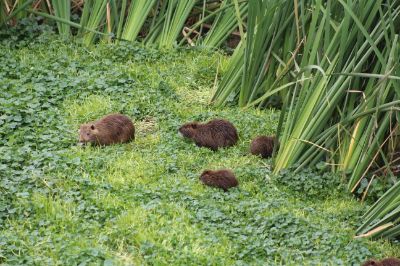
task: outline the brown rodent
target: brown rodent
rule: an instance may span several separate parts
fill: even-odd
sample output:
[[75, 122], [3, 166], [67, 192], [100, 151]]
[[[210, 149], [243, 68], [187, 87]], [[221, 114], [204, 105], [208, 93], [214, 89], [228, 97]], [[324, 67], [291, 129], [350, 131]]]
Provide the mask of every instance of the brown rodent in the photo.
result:
[[209, 148], [214, 151], [218, 150], [218, 148], [232, 146], [236, 144], [238, 140], [238, 136], [237, 131], [233, 124], [226, 120], [220, 119], [215, 119], [203, 124], [196, 122], [192, 122], [184, 124], [179, 128], [179, 132], [185, 137], [194, 140], [197, 146], [201, 147], [205, 147]]
[[222, 169], [224, 170], [215, 170], [217, 171], [210, 170], [206, 170], [201, 174], [200, 179], [202, 183], [208, 186], [220, 188], [222, 189], [226, 192], [230, 188], [238, 186], [238, 181], [232, 171], [227, 169]]
[[98, 145], [109, 145], [119, 143], [125, 143], [130, 141], [134, 139], [135, 128], [130, 118], [124, 115], [120, 114], [111, 114], [104, 117], [99, 120], [86, 123], [81, 125], [79, 131], [79, 143], [92, 143]]
[[259, 136], [252, 140], [252, 141], [250, 145], [250, 150], [253, 155], [261, 156], [263, 158], [267, 158], [272, 156], [273, 151], [274, 147], [275, 137], [273, 136]]
[[379, 261], [380, 260], [376, 260], [372, 259], [367, 261], [362, 264], [362, 266], [400, 266], [400, 259], [390, 257], [392, 258], [386, 258]]

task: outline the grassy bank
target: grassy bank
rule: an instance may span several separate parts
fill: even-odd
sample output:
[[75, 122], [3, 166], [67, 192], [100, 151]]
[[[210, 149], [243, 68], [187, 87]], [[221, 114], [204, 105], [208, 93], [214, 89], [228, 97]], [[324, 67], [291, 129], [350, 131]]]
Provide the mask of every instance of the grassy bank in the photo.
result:
[[[235, 107], [217, 108], [208, 106], [218, 63], [227, 61], [225, 57], [217, 53], [198, 51], [161, 52], [124, 44], [116, 45], [99, 45], [94, 48], [86, 48], [77, 44], [64, 42], [51, 35], [43, 35], [33, 39], [21, 38], [17, 41], [3, 40], [0, 47], [0, 192], [0, 264], [98, 264], [117, 265], [121, 264], [180, 265], [266, 265], [346, 265], [359, 263], [367, 257], [400, 256], [399, 248], [384, 242], [352, 239], [365, 207], [335, 188], [308, 196], [308, 191], [294, 190], [275, 181], [270, 174], [270, 161], [247, 155], [250, 138], [260, 134], [272, 134], [276, 128], [279, 112], [271, 110], [241, 110]], [[120, 112], [132, 117], [137, 128], [136, 141], [126, 145], [81, 148], [77, 146], [77, 131], [79, 124], [112, 112]], [[214, 152], [185, 141], [177, 135], [177, 128], [184, 122], [194, 120], [207, 120], [215, 117], [226, 118], [235, 123], [240, 135], [240, 142], [235, 147]], [[202, 186], [197, 179], [203, 169], [221, 167], [232, 168], [239, 180], [241, 186], [227, 193]], [[322, 184], [310, 184], [317, 187]]]

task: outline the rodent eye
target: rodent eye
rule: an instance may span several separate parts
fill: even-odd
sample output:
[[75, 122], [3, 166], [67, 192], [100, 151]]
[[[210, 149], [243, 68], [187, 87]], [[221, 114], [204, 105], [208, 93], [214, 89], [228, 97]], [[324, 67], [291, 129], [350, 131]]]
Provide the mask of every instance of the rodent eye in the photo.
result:
[[89, 134], [91, 133], [87, 133], [87, 136], [91, 135]]

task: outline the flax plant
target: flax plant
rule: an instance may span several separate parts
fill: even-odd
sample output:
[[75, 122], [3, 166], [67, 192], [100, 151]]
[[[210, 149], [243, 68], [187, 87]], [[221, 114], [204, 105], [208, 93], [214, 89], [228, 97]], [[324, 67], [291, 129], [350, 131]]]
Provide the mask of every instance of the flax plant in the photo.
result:
[[133, 1], [130, 6], [129, 10], [129, 14], [126, 21], [121, 37], [126, 40], [132, 41], [136, 40], [137, 37], [144, 23], [147, 18], [149, 13], [157, 1], [158, 0], [140, 0], [136, 1]]
[[[293, 107], [289, 111], [288, 121], [297, 121], [292, 127], [289, 122], [282, 133], [282, 140], [285, 144], [278, 154], [275, 171], [303, 162], [299, 159], [304, 158], [304, 150], [309, 149], [313, 150], [319, 149], [317, 158], [321, 159], [326, 150], [320, 149], [320, 145], [313, 145], [309, 143], [321, 143], [316, 137], [324, 131], [323, 125], [328, 125], [333, 122], [332, 118], [336, 116], [340, 122], [340, 114], [345, 118], [347, 107], [352, 105], [345, 104], [342, 111], [336, 115], [335, 111], [348, 96], [351, 86], [360, 82], [359, 78], [348, 75], [333, 75], [334, 72], [346, 73], [353, 72], [359, 72], [368, 62], [372, 58], [376, 58], [378, 64], [385, 61], [381, 52], [377, 50], [376, 43], [380, 42], [384, 35], [385, 27], [379, 22], [373, 28], [371, 34], [359, 33], [355, 20], [351, 26], [350, 15], [346, 16], [337, 29], [336, 33], [331, 37], [332, 42], [328, 48], [325, 58], [320, 61], [319, 68], [324, 69], [324, 73], [317, 72], [312, 79], [305, 82], [300, 93], [296, 96]], [[306, 45], [303, 58], [316, 59], [322, 56], [316, 54], [319, 45], [323, 46], [322, 33], [322, 27], [320, 27], [313, 42], [313, 47]], [[372, 23], [368, 14], [378, 15], [378, 10], [373, 6], [365, 6], [364, 14], [365, 26], [371, 27]], [[372, 104], [361, 109], [357, 104], [357, 111], [364, 111], [376, 105]], [[322, 25], [327, 18], [324, 14], [318, 24]], [[316, 62], [308, 61], [304, 66], [311, 65]], [[343, 46], [348, 47], [348, 51], [338, 48]], [[355, 100], [360, 100], [364, 92]], [[350, 59], [344, 61], [343, 56]], [[318, 25], [316, 20], [312, 25]], [[346, 34], [347, 40], [342, 37]], [[314, 19], [319, 20], [315, 14]], [[306, 52], [310, 50], [309, 57]], [[374, 84], [370, 83], [369, 88]], [[340, 41], [340, 45], [335, 44]]]
[[[81, 27], [78, 34], [82, 36], [83, 42], [84, 44], [89, 45], [93, 43], [95, 39], [96, 35], [93, 31], [95, 30], [97, 31], [101, 31], [102, 23], [104, 23], [106, 16], [106, 12], [107, 0], [86, 0], [84, 5], [80, 22]], [[93, 30], [91, 31], [87, 31], [86, 28]]]
[[185, 22], [188, 17], [194, 6], [198, 0], [191, 0], [183, 1], [173, 0], [163, 1], [163, 2], [160, 8], [159, 14], [158, 14], [153, 26], [145, 40], [146, 44], [152, 46], [156, 45], [160, 48], [165, 48], [169, 49], [173, 48], [176, 43], [176, 41], [182, 30]]
[[[53, 9], [54, 9], [55, 16], [61, 18], [65, 20], [70, 20], [70, 9], [71, 11], [70, 1], [60, 0], [52, 0]], [[57, 21], [57, 27], [60, 35], [67, 36], [69, 36], [70, 32], [70, 25], [66, 23], [63, 23], [59, 21]]]
[[[241, 107], [263, 103], [266, 97], [263, 96], [271, 91], [284, 84], [288, 80], [284, 77], [293, 63], [292, 55], [287, 51], [293, 51], [296, 47], [296, 40], [293, 38], [296, 31], [294, 20], [294, 14], [292, 6], [294, 2], [285, 0], [275, 1], [266, 1], [250, 0], [248, 4], [248, 16], [246, 37], [241, 46], [237, 48], [230, 61], [228, 68], [211, 100], [217, 105], [222, 105], [235, 99]], [[261, 97], [265, 98], [257, 102]]]
[[400, 224], [399, 220], [400, 216], [400, 182], [398, 182], [390, 189], [369, 209], [363, 217], [363, 224], [358, 228], [356, 233], [358, 237], [362, 237], [385, 238], [394, 239], [400, 236]]
[[[201, 43], [202, 46], [210, 47], [214, 48], [215, 47], [220, 47], [223, 43], [229, 36], [238, 26], [238, 21], [235, 10], [234, 6], [227, 7], [228, 4], [231, 4], [232, 0], [225, 0], [220, 7], [222, 11], [216, 17], [212, 24], [210, 29], [207, 33], [204, 39]], [[247, 1], [238, 3], [239, 7], [239, 14], [242, 19], [246, 19], [247, 15], [248, 5]], [[223, 8], [228, 7], [225, 9]]]
[[[276, 174], [280, 169], [296, 166], [298, 170], [306, 166], [313, 165], [321, 161], [325, 161], [332, 166], [332, 170], [342, 172], [348, 183], [349, 191], [354, 192], [360, 185], [362, 179], [368, 176], [371, 169], [381, 167], [382, 163], [389, 174], [391, 173], [385, 149], [393, 131], [393, 126], [398, 124], [396, 113], [400, 106], [398, 86], [399, 75], [399, 43], [394, 24], [400, 13], [400, 1], [392, 1], [388, 7], [381, 2], [367, 4], [359, 2], [348, 3], [341, 0], [331, 7], [337, 11], [338, 3], [343, 7], [344, 17], [339, 24], [334, 23], [322, 3], [317, 1], [308, 33], [313, 41], [305, 44], [300, 69], [305, 69], [313, 65], [318, 66], [319, 72], [304, 71], [301, 76], [311, 77], [299, 88], [295, 88], [287, 109], [280, 114], [286, 118], [286, 123], [280, 135], [281, 148], [278, 153], [274, 170]], [[391, 238], [399, 236], [399, 187], [398, 183], [365, 214], [365, 223], [357, 230], [360, 236], [386, 237]], [[332, 25], [327, 33], [326, 23]], [[330, 42], [325, 41], [325, 37], [329, 37]]]

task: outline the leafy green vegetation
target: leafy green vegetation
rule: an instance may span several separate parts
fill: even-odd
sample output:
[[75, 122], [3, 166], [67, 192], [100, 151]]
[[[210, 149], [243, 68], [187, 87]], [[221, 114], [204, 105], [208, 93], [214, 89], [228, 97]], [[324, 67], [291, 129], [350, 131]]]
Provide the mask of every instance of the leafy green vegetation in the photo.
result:
[[[354, 231], [360, 223], [364, 206], [342, 193], [326, 190], [323, 197], [299, 197], [300, 190], [275, 181], [271, 174], [271, 161], [248, 155], [248, 146], [252, 137], [261, 134], [272, 134], [276, 129], [280, 112], [269, 110], [241, 110], [236, 107], [218, 108], [208, 105], [218, 63], [225, 65], [226, 57], [218, 53], [186, 50], [163, 52], [125, 43], [115, 44], [100, 44], [95, 47], [88, 47], [56, 38], [50, 33], [40, 34], [47, 26], [32, 23], [0, 32], [0, 57], [2, 61], [0, 68], [0, 264], [28, 265], [61, 264], [65, 265], [86, 264], [214, 265], [300, 265], [343, 265], [356, 264], [369, 257], [400, 256], [399, 248], [387, 242], [353, 238]], [[137, 129], [136, 141], [128, 144], [105, 147], [78, 147], [77, 142], [77, 131], [79, 124], [112, 112], [121, 112], [133, 118]], [[178, 136], [177, 129], [182, 123], [192, 120], [207, 120], [216, 117], [228, 118], [237, 126], [241, 140], [235, 147], [214, 152], [187, 142]], [[241, 185], [228, 193], [200, 185], [198, 178], [203, 169], [233, 168]], [[309, 187], [319, 187], [318, 183], [309, 182]]]
[[[95, 0], [75, 1], [71, 2], [62, 0], [43, 1], [25, 0], [2, 0], [0, 4], [0, 27], [6, 25], [13, 25], [19, 20], [35, 14], [44, 17], [48, 23], [54, 20], [57, 24], [58, 33], [65, 36], [77, 35], [82, 39], [87, 46], [102, 40], [111, 41], [115, 36], [117, 40], [134, 41], [144, 41], [147, 45], [171, 49], [176, 46], [182, 46], [187, 41], [193, 45], [200, 45], [212, 48], [220, 47], [236, 28], [243, 23], [243, 19], [247, 17], [247, 1], [229, 0], [218, 1], [210, 0], [189, 0], [185, 1], [169, 0], [130, 1], [124, 0]], [[190, 35], [195, 32], [195, 37]]]
[[[246, 36], [231, 58], [227, 70], [213, 96], [212, 100], [218, 107], [233, 102], [242, 107], [265, 106], [269, 97], [279, 95], [282, 100], [282, 110], [277, 134], [280, 144], [274, 163], [274, 174], [290, 167], [297, 172], [323, 161], [333, 172], [340, 173], [350, 192], [363, 194], [363, 198], [370, 197], [370, 192], [382, 187], [381, 182], [373, 182], [378, 175], [390, 187], [398, 182], [399, 146], [399, 112], [400, 48], [399, 35], [400, 1], [325, 1], [249, 0], [248, 5], [248, 15]], [[374, 209], [368, 210], [365, 216], [366, 222], [358, 231], [368, 236], [395, 238], [400, 237], [398, 184], [396, 189], [384, 195]]]
[[339, 177], [333, 173], [324, 171], [319, 172], [315, 169], [307, 168], [297, 173], [294, 173], [293, 169], [286, 169], [281, 171], [278, 175], [274, 176], [275, 181], [279, 184], [281, 184], [288, 189], [289, 189], [290, 193], [296, 193], [296, 197], [307, 198], [312, 198], [323, 199], [327, 197], [327, 196], [331, 196], [335, 193], [339, 194], [344, 192]]
[[[223, 1], [220, 8], [222, 11], [217, 14], [214, 21], [201, 44], [202, 46], [211, 47], [220, 47], [223, 43], [229, 36], [229, 34], [235, 30], [238, 26], [237, 20], [238, 16], [235, 12], [235, 8], [231, 3], [238, 0], [233, 0], [231, 1]], [[239, 15], [241, 19], [247, 18], [247, 2], [240, 2], [238, 5]]]

